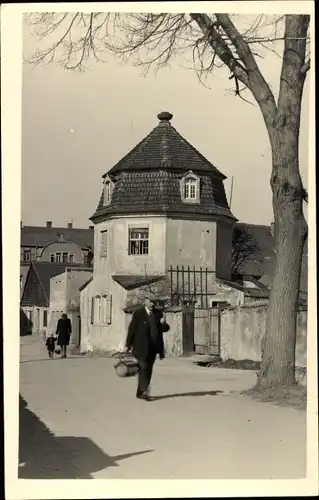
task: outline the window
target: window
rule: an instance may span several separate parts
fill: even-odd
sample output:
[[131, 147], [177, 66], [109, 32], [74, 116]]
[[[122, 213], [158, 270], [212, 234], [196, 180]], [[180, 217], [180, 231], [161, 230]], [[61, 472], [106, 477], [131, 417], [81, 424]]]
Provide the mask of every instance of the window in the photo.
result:
[[200, 200], [200, 181], [199, 177], [190, 171], [181, 181], [181, 194], [183, 201], [187, 202], [198, 203]]
[[111, 317], [112, 299], [111, 294], [105, 294], [103, 295], [102, 296], [102, 300], [101, 315], [102, 313], [101, 322], [104, 324], [111, 324]]
[[69, 263], [74, 263], [74, 256], [75, 255], [71, 254], [69, 256]]
[[23, 261], [27, 262], [31, 261], [31, 251], [29, 250], [24, 250], [23, 253]]
[[111, 324], [111, 319], [112, 299], [111, 294], [107, 293], [101, 295], [97, 295], [92, 298], [91, 307], [92, 307], [91, 312], [91, 324], [104, 325]]
[[43, 310], [43, 327], [47, 327], [48, 314], [47, 310]]
[[100, 232], [100, 255], [101, 257], [105, 257], [107, 256], [108, 244], [108, 231], [106, 230]]
[[101, 296], [96, 296], [95, 299], [95, 307], [94, 322], [98, 324], [102, 323], [101, 322], [102, 317], [101, 313], [102, 307], [102, 303]]
[[63, 263], [67, 263], [68, 261], [68, 252], [63, 252], [62, 255], [62, 261]]
[[184, 198], [186, 199], [195, 200], [196, 198], [196, 192], [197, 184], [197, 180], [192, 178], [188, 178], [184, 183]]
[[53, 263], [55, 262], [55, 254], [50, 254], [50, 262]]
[[91, 323], [93, 326], [94, 320], [94, 297], [92, 297], [91, 302]]
[[108, 179], [104, 184], [103, 205], [109, 205], [111, 200], [111, 183]]
[[60, 252], [56, 252], [55, 257], [55, 262], [60, 263], [61, 261], [61, 254]]
[[129, 255], [147, 255], [149, 252], [149, 228], [129, 228]]

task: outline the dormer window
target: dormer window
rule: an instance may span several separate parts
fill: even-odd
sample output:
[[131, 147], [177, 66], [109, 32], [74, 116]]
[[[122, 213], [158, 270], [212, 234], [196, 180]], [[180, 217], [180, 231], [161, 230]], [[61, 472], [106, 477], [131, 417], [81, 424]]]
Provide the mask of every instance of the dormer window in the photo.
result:
[[198, 176], [192, 172], [190, 172], [182, 178], [181, 183], [181, 192], [182, 200], [185, 202], [195, 203], [199, 203], [200, 199], [200, 180]]
[[110, 180], [106, 180], [104, 183], [104, 187], [103, 204], [105, 205], [109, 205], [111, 200], [111, 184]]

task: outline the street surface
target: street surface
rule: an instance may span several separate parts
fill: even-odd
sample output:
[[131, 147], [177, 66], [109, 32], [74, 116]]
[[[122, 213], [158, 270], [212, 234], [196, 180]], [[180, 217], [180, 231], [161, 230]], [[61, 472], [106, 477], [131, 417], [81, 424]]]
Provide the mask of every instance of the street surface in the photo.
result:
[[50, 360], [40, 337], [21, 337], [20, 374], [20, 438], [19, 477], [35, 479], [115, 478], [120, 479], [271, 479], [300, 478], [305, 476], [306, 458], [306, 412], [272, 405], [255, 401], [238, 393], [254, 385], [256, 373], [214, 368], [203, 368], [193, 365], [188, 358], [171, 358], [156, 362], [152, 384], [152, 394], [156, 399], [150, 403], [135, 399], [136, 378], [122, 379], [117, 377], [113, 367], [115, 360], [105, 358], [73, 357]]

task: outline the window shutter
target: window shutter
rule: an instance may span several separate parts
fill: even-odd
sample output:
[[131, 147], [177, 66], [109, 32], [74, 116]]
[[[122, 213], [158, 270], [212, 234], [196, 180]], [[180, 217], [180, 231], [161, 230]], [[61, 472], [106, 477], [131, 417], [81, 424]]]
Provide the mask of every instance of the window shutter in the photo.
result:
[[92, 297], [91, 300], [91, 323], [93, 326], [94, 322], [94, 297]]
[[113, 295], [109, 294], [108, 295], [106, 298], [106, 305], [106, 322], [107, 324], [111, 324], [112, 312], [112, 296]]

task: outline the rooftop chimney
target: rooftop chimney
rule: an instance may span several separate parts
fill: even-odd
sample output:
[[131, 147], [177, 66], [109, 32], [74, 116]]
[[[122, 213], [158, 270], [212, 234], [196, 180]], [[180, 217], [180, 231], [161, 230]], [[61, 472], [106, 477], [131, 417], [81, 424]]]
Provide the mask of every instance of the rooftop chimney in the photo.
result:
[[53, 227], [52, 226], [52, 221], [47, 221], [46, 223], [46, 227], [49, 228]]
[[73, 228], [73, 223], [71, 222], [68, 223], [68, 228], [71, 229]]

